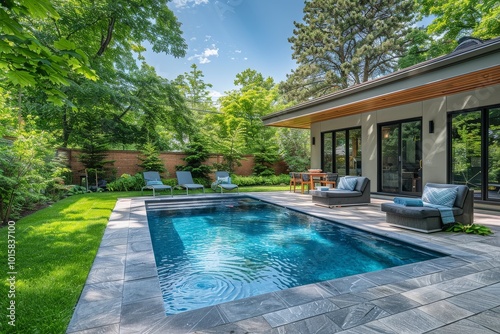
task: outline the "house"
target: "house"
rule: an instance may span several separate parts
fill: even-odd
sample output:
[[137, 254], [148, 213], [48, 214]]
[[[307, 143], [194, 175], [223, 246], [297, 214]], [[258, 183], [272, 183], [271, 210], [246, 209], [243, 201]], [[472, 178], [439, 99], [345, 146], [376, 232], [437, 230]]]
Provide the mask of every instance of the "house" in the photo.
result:
[[371, 192], [395, 195], [421, 195], [423, 186], [428, 182], [466, 184], [475, 190], [475, 202], [483, 201], [500, 204], [500, 38], [484, 41], [466, 37], [451, 53], [358, 85], [296, 105], [287, 109], [263, 117], [264, 124], [271, 126], [307, 129], [311, 130], [311, 166], [345, 175], [362, 175], [371, 179]]

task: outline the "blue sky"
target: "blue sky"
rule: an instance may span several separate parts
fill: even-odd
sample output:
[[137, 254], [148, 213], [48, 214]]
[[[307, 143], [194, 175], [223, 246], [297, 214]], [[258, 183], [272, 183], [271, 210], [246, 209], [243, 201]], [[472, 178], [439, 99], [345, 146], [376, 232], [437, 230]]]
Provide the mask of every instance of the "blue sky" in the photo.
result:
[[204, 74], [204, 82], [212, 84], [212, 95], [216, 97], [223, 95], [225, 91], [235, 89], [234, 82], [236, 75], [248, 68], [258, 71], [266, 77], [273, 77], [276, 83], [286, 79], [286, 74], [290, 73], [296, 66], [288, 38], [292, 36], [294, 27], [293, 22], [302, 20], [304, 0], [172, 0], [169, 5], [182, 25], [183, 36], [188, 45], [187, 53], [184, 58], [177, 59], [168, 55], [145, 52], [146, 61], [155, 67], [158, 74], [170, 80], [175, 79], [178, 75], [190, 71], [190, 67], [194, 62]]

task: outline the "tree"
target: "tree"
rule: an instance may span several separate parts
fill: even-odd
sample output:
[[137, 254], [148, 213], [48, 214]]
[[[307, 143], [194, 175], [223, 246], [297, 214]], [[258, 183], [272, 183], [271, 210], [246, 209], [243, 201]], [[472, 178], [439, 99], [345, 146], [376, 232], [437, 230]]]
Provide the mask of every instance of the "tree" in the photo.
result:
[[144, 147], [139, 158], [142, 163], [138, 165], [145, 171], [156, 171], [160, 173], [160, 174], [166, 171], [163, 161], [159, 158], [159, 153], [153, 143], [148, 142]]
[[185, 151], [186, 155], [184, 159], [187, 165], [185, 166], [176, 166], [176, 170], [189, 171], [192, 173], [193, 178], [200, 178], [205, 180], [209, 180], [209, 174], [211, 170], [210, 166], [204, 164], [209, 157], [209, 153], [206, 148], [206, 145], [203, 141], [199, 136], [195, 136], [188, 145]]
[[457, 41], [460, 37], [471, 36], [482, 39], [494, 38], [500, 36], [500, 8], [498, 0], [472, 0], [464, 1], [442, 0], [417, 0], [421, 14], [425, 16], [431, 16], [435, 17], [427, 29], [429, 33], [435, 36], [443, 36], [439, 39], [446, 41]]
[[289, 38], [293, 51], [292, 56], [300, 66], [287, 77], [287, 81], [281, 85], [281, 92], [291, 101], [302, 101], [354, 85], [392, 72], [397, 64], [397, 60], [403, 53], [407, 42], [406, 37], [414, 20], [414, 6], [412, 0], [341, 0], [337, 1], [325, 0], [312, 0], [305, 3], [303, 23], [295, 22], [294, 36]]
[[238, 74], [234, 85], [239, 85], [241, 89], [231, 91], [225, 96], [220, 99], [222, 115], [214, 116], [214, 118], [218, 118], [222, 125], [221, 132], [221, 137], [227, 137], [234, 133], [237, 128], [241, 129], [246, 146], [246, 153], [253, 153], [256, 141], [260, 133], [265, 129], [261, 117], [274, 111], [277, 107], [276, 102], [278, 98], [278, 94], [277, 87], [271, 77], [265, 78], [259, 73], [254, 70], [248, 69]]
[[263, 131], [260, 137], [257, 141], [255, 146], [254, 159], [254, 166], [253, 171], [255, 175], [260, 176], [268, 176], [275, 175], [275, 172], [273, 168], [273, 164], [277, 162], [279, 158], [278, 149], [278, 145], [275, 144], [273, 140], [274, 131]]
[[174, 83], [183, 95], [189, 108], [194, 111], [199, 111], [203, 112], [210, 111], [215, 109], [208, 89], [212, 88], [212, 84], [203, 82], [203, 73], [195, 64], [191, 64], [191, 72], [180, 75], [175, 79]]
[[[51, 7], [58, 18], [26, 15], [20, 22], [21, 28], [30, 30], [34, 37], [44, 46], [58, 45], [78, 47], [83, 55], [91, 55], [88, 59], [90, 65], [100, 78], [98, 82], [92, 82], [84, 77], [68, 73], [69, 86], [64, 86], [61, 90], [66, 100], [66, 106], [45, 106], [44, 101], [46, 92], [38, 89], [24, 89], [22, 93], [23, 115], [32, 113], [40, 116], [37, 123], [40, 128], [49, 129], [60, 139], [62, 146], [73, 145], [77, 146], [83, 141], [74, 130], [81, 121], [79, 117], [85, 113], [92, 112], [105, 135], [116, 144], [130, 145], [137, 142], [145, 144], [148, 136], [164, 148], [174, 147], [178, 143], [182, 143], [183, 135], [188, 131], [191, 118], [184, 104], [182, 97], [173, 85], [167, 80], [158, 76], [152, 67], [145, 65], [139, 67], [145, 42], [149, 43], [154, 51], [181, 57], [185, 55], [186, 44], [181, 35], [180, 24], [169, 8], [167, 0], [130, 0], [83, 1], [53, 0]], [[62, 40], [66, 43], [57, 42]]]
[[56, 170], [61, 167], [55, 163], [55, 151], [52, 140], [48, 134], [40, 131], [25, 129], [30, 126], [31, 121], [27, 119], [28, 125], [19, 129], [15, 133], [16, 139], [11, 142], [4, 141], [0, 141], [0, 224], [5, 224], [11, 219], [18, 218], [20, 213], [27, 208], [32, 208], [37, 204], [46, 202], [45, 190], [54, 183], [57, 175]]
[[30, 22], [34, 19], [44, 19], [56, 22], [60, 17], [56, 10], [48, 0], [26, 0], [21, 3], [13, 1], [2, 1], [0, 8], [0, 72], [1, 84], [12, 89], [16, 89], [28, 87], [36, 87], [45, 93], [47, 100], [57, 105], [62, 105], [66, 95], [59, 87], [69, 85], [70, 74], [81, 75], [88, 79], [96, 80], [95, 72], [90, 69], [87, 54], [63, 36], [54, 36], [50, 43], [44, 44], [36, 35], [36, 30], [31, 27]]
[[280, 155], [287, 165], [290, 171], [305, 171], [310, 165], [310, 154], [309, 135], [309, 131], [300, 129], [295, 129], [283, 128], [278, 131], [279, 135], [277, 135], [278, 139], [278, 143], [280, 150]]

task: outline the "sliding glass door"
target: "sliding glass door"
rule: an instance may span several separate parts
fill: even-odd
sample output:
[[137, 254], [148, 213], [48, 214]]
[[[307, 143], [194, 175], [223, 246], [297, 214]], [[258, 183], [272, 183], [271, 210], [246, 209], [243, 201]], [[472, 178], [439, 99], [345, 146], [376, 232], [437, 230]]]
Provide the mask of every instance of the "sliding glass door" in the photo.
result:
[[450, 143], [450, 183], [457, 184], [464, 184], [473, 189], [475, 198], [479, 200], [500, 201], [500, 107], [487, 107], [474, 110], [456, 112], [449, 115], [450, 125], [450, 133], [449, 137]]
[[396, 122], [379, 126], [379, 140], [380, 144], [379, 161], [379, 188], [381, 192], [408, 194], [409, 195], [420, 195], [422, 190], [422, 131], [421, 120], [409, 120], [411, 121]]

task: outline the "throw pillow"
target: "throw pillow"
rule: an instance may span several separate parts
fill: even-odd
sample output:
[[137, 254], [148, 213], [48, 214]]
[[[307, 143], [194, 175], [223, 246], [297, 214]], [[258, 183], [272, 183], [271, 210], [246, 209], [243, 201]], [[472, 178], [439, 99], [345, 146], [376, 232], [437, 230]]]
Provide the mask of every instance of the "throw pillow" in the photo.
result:
[[425, 186], [422, 196], [422, 201], [427, 203], [449, 207], [453, 207], [455, 200], [457, 196], [458, 188], [437, 188], [433, 187]]
[[338, 189], [349, 190], [351, 191], [355, 189], [357, 182], [357, 178], [351, 177], [341, 177], [339, 180], [339, 182]]
[[147, 185], [149, 186], [150, 185], [162, 185], [164, 184], [160, 181], [147, 181]]
[[218, 177], [217, 182], [218, 180], [220, 184], [230, 184], [231, 180], [230, 182], [230, 177]]

